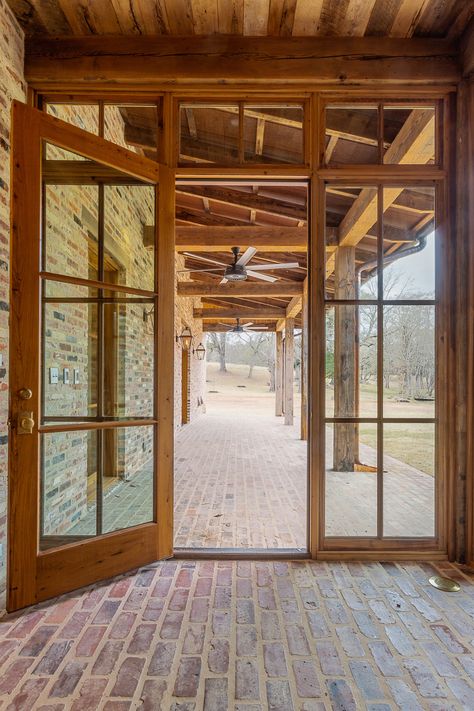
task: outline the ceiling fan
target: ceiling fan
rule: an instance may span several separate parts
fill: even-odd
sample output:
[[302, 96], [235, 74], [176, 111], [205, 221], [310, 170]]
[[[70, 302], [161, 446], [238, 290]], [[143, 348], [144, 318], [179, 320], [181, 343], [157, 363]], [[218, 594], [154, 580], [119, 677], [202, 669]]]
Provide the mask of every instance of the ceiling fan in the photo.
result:
[[256, 331], [268, 330], [268, 326], [253, 326], [253, 322], [249, 322], [245, 324], [241, 325], [240, 323], [241, 319], [236, 317], [236, 324], [233, 326], [219, 321], [219, 325], [225, 326], [227, 328], [227, 332], [232, 333], [242, 333]]
[[232, 247], [232, 251], [234, 258], [234, 262], [230, 265], [205, 257], [187, 252], [182, 253], [185, 255], [204, 262], [220, 265], [219, 267], [203, 269], [189, 269], [179, 270], [182, 272], [212, 272], [225, 271], [220, 284], [230, 281], [241, 281], [246, 280], [249, 276], [269, 282], [275, 282], [277, 278], [266, 274], [260, 273], [265, 270], [284, 269], [294, 269], [300, 266], [298, 262], [259, 264], [249, 264], [250, 260], [253, 258], [257, 251], [255, 247], [250, 247], [241, 255], [239, 247]]

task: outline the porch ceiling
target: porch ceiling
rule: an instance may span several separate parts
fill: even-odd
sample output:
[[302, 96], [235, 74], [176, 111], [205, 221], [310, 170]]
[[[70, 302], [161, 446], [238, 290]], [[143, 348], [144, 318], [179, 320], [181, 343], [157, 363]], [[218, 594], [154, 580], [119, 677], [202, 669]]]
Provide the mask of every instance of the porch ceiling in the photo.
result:
[[384, 0], [341, 0], [337, 2], [330, 0], [289, 0], [283, 3], [270, 0], [234, 0], [228, 3], [212, 0], [133, 0], [127, 3], [120, 3], [113, 0], [90, 0], [86, 3], [80, 0], [7, 0], [28, 36], [55, 35], [159, 35], [184, 36], [213, 34], [255, 36], [304, 36], [327, 37], [336, 36], [435, 37], [457, 39], [474, 13], [474, 6], [471, 0], [408, 0], [389, 2]]

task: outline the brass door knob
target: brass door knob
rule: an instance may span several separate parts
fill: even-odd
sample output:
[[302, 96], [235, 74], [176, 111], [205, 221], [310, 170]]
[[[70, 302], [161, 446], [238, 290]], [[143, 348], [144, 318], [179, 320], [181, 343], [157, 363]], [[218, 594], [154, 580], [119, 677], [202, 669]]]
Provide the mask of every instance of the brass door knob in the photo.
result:
[[21, 388], [18, 393], [19, 397], [23, 400], [27, 400], [31, 399], [33, 394], [31, 389], [27, 388]]
[[18, 421], [18, 434], [32, 434], [35, 423], [33, 417], [33, 413], [24, 412], [19, 414]]

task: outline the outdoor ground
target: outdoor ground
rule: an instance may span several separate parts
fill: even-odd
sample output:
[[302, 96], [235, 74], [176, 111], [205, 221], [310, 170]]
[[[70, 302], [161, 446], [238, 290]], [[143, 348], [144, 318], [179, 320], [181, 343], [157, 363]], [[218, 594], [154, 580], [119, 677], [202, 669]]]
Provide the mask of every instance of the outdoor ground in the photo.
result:
[[[269, 393], [267, 368], [255, 368], [252, 379], [247, 378], [248, 367], [229, 364], [227, 373], [220, 373], [217, 364], [211, 363], [208, 370], [206, 403], [207, 412], [179, 431], [176, 444], [175, 489], [175, 546], [179, 548], [305, 548], [307, 513], [307, 443], [300, 439], [299, 395], [295, 392], [295, 423], [291, 427], [284, 425], [284, 418], [274, 416], [274, 393]], [[396, 446], [387, 452], [384, 462], [384, 536], [434, 536], [434, 479], [427, 451], [419, 432], [404, 425], [400, 433], [395, 425], [390, 425], [389, 435]], [[374, 471], [332, 472], [332, 427], [328, 426], [326, 434], [326, 533], [330, 536], [376, 536], [377, 477]], [[373, 467], [376, 463], [375, 429], [373, 425], [361, 426], [360, 461]], [[402, 409], [407, 403], [394, 403], [392, 407]]]

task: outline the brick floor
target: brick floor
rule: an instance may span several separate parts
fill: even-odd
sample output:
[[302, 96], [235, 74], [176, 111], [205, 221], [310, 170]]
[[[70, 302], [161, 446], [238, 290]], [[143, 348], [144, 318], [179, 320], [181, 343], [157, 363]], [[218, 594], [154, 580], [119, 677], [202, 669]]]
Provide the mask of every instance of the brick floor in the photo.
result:
[[[474, 579], [450, 564], [376, 563], [168, 561], [0, 619], [0, 708], [10, 711], [38, 710], [45, 711], [124, 711], [130, 709], [174, 711], [253, 711], [269, 709], [282, 711], [363, 710], [445, 711], [474, 708]], [[434, 569], [460, 580], [463, 591], [455, 594], [441, 593], [427, 583]]]
[[[306, 548], [307, 490], [307, 443], [300, 439], [299, 420], [296, 416], [294, 426], [285, 426], [283, 419], [273, 416], [273, 399], [242, 397], [234, 400], [213, 402], [206, 413], [181, 429], [176, 440], [175, 479], [175, 547], [194, 548]], [[387, 455], [384, 462], [384, 498], [385, 536], [434, 536], [434, 478]], [[376, 474], [364, 472], [326, 472], [326, 535], [351, 536], [376, 535]], [[370, 446], [360, 445], [360, 456], [364, 464], [376, 465], [376, 452]], [[327, 428], [327, 463], [332, 462], [332, 429]]]

